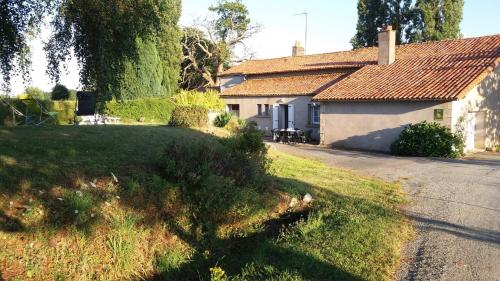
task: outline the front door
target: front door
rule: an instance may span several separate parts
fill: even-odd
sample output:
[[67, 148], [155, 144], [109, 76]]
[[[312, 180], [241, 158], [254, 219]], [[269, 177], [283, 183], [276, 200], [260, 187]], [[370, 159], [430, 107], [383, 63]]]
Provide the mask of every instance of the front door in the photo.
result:
[[473, 151], [475, 147], [475, 121], [475, 113], [468, 113], [467, 116], [467, 121], [466, 125], [467, 129], [466, 140], [466, 150], [469, 151]]

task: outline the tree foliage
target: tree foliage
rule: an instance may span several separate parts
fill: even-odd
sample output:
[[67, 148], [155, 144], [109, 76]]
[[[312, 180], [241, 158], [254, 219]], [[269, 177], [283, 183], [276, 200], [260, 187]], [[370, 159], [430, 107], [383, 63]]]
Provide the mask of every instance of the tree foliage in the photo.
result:
[[29, 78], [30, 54], [30, 49], [27, 43], [29, 36], [36, 34], [46, 12], [53, 8], [55, 1], [45, 0], [0, 0], [0, 70], [4, 82], [2, 86], [9, 90], [11, 75], [15, 69], [16, 64], [26, 80]]
[[204, 86], [214, 86], [218, 85], [218, 79], [217, 74], [221, 72], [232, 63], [242, 61], [253, 55], [246, 53], [242, 57], [238, 57], [234, 50], [241, 45], [245, 48], [245, 41], [256, 33], [259, 29], [257, 25], [252, 25], [247, 7], [243, 4], [241, 0], [222, 0], [208, 9], [215, 15], [215, 19], [211, 20], [207, 20], [199, 24], [203, 29], [203, 32], [198, 28], [185, 28], [182, 43], [184, 58], [182, 74], [182, 85], [188, 89], [199, 87], [202, 82]]
[[353, 48], [371, 47], [378, 45], [378, 29], [386, 25], [392, 25], [397, 34], [396, 38], [397, 44], [432, 40], [441, 40], [445, 39], [456, 38], [460, 36], [460, 23], [462, 19], [463, 0], [417, 0], [413, 6], [414, 1], [410, 0], [358, 0], [358, 17], [357, 32], [351, 41]]
[[120, 82], [117, 99], [120, 100], [130, 100], [147, 97], [163, 97], [168, 96], [171, 94], [163, 85], [163, 65], [158, 50], [153, 42], [150, 40], [145, 41], [139, 38], [136, 40], [137, 48], [137, 59], [131, 59], [128, 58], [125, 60], [123, 76]]
[[53, 87], [51, 94], [51, 99], [55, 101], [56, 100], [68, 100], [70, 97], [70, 92], [67, 87], [63, 86], [65, 85], [58, 84]]
[[178, 67], [181, 58], [179, 40], [180, 35], [177, 24], [180, 14], [180, 0], [109, 0], [105, 1], [87, 0], [74, 1], [70, 0], [64, 0], [61, 4], [57, 13], [52, 23], [55, 31], [46, 47], [49, 60], [49, 68], [48, 72], [56, 81], [60, 75], [60, 64], [69, 57], [71, 48], [73, 48], [80, 65], [80, 79], [85, 88], [95, 90], [98, 94], [98, 101], [102, 102], [116, 98], [121, 98], [122, 87], [127, 84], [123, 79], [129, 77], [143, 77], [143, 73], [130, 74], [130, 70], [126, 73], [128, 62], [136, 63], [141, 61], [141, 47], [145, 49], [156, 46], [157, 54], [161, 61], [161, 81], [162, 93], [172, 93], [176, 91], [179, 74]]
[[378, 29], [385, 25], [392, 25], [394, 30], [396, 30], [396, 40], [398, 45], [405, 41], [406, 36], [405, 31], [405, 26], [410, 22], [411, 14], [411, 0], [359, 0], [357, 8], [358, 10], [357, 34], [351, 39], [352, 47], [357, 48], [377, 46], [378, 42]]
[[410, 41], [414, 42], [425, 41], [433, 41], [458, 38], [461, 36], [460, 29], [460, 24], [463, 18], [463, 10], [464, 0], [418, 0], [415, 5], [414, 20], [414, 27], [410, 35]]

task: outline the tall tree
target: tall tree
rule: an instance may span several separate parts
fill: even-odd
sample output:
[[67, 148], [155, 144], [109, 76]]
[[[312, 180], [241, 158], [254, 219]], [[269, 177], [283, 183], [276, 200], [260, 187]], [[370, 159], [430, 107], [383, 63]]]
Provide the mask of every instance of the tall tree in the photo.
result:
[[202, 30], [192, 27], [188, 27], [183, 29], [182, 43], [184, 59], [181, 66], [181, 87], [188, 90], [201, 88], [207, 85], [214, 85], [216, 84], [218, 65], [222, 62], [227, 60], [228, 54], [216, 54], [219, 50], [215, 44], [209, 39], [207, 37]]
[[351, 40], [354, 49], [359, 48], [377, 46], [378, 42], [378, 29], [385, 25], [392, 25], [397, 33], [396, 39], [398, 44], [405, 42], [407, 38], [405, 30], [410, 21], [412, 12], [411, 8], [412, 0], [358, 0], [358, 14], [357, 33]]
[[463, 10], [464, 0], [417, 0], [414, 10], [414, 14], [413, 25], [411, 29], [410, 41], [414, 42], [425, 41], [430, 41], [459, 38], [461, 36], [460, 29], [460, 24], [463, 18]]
[[194, 78], [198, 79], [203, 78], [203, 86], [215, 86], [219, 84], [217, 74], [221, 72], [232, 63], [240, 62], [249, 58], [253, 55], [247, 52], [240, 57], [236, 54], [235, 49], [241, 46], [245, 48], [245, 41], [256, 33], [260, 28], [256, 25], [252, 25], [247, 7], [243, 4], [241, 0], [222, 0], [208, 9], [215, 14], [215, 19], [211, 20], [206, 20], [198, 25], [204, 30], [189, 28], [184, 29], [184, 34], [182, 43], [184, 56], [183, 70], [183, 85], [190, 84], [184, 78]]
[[30, 53], [29, 45], [27, 43], [29, 36], [36, 34], [45, 14], [53, 8], [57, 1], [45, 0], [0, 0], [0, 70], [3, 80], [3, 88], [10, 90], [10, 80], [12, 72], [16, 70], [16, 66], [18, 66], [25, 79], [29, 79]]
[[[49, 63], [49, 73], [56, 81], [60, 74], [60, 63], [65, 61], [69, 56], [72, 47], [80, 65], [80, 80], [85, 87], [96, 91], [101, 105], [112, 98], [120, 98], [128, 62], [140, 63], [141, 47], [155, 48], [161, 61], [161, 84], [164, 93], [173, 94], [176, 90], [179, 77], [179, 67], [181, 58], [180, 33], [177, 25], [180, 14], [180, 0], [99, 0], [63, 0], [53, 22], [55, 32], [46, 46]], [[143, 74], [135, 77], [145, 77]]]

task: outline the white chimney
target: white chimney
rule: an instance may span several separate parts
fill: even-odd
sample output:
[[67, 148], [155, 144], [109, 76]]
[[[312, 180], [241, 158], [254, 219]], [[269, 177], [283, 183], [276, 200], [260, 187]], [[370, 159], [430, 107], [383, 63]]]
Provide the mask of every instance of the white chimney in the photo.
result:
[[385, 27], [379, 32], [378, 37], [378, 65], [390, 65], [395, 61], [396, 57], [396, 31], [392, 29], [391, 25]]
[[292, 49], [292, 56], [294, 57], [299, 56], [303, 56], [305, 54], [305, 50], [303, 46], [302, 48], [300, 41], [296, 41], [295, 44]]

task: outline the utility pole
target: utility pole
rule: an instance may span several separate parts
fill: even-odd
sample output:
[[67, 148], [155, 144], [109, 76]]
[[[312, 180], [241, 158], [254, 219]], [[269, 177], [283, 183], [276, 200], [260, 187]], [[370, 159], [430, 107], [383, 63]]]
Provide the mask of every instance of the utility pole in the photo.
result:
[[307, 54], [307, 49], [308, 31], [308, 12], [305, 12], [301, 13], [295, 14], [295, 16], [305, 16], [305, 32], [304, 53]]

